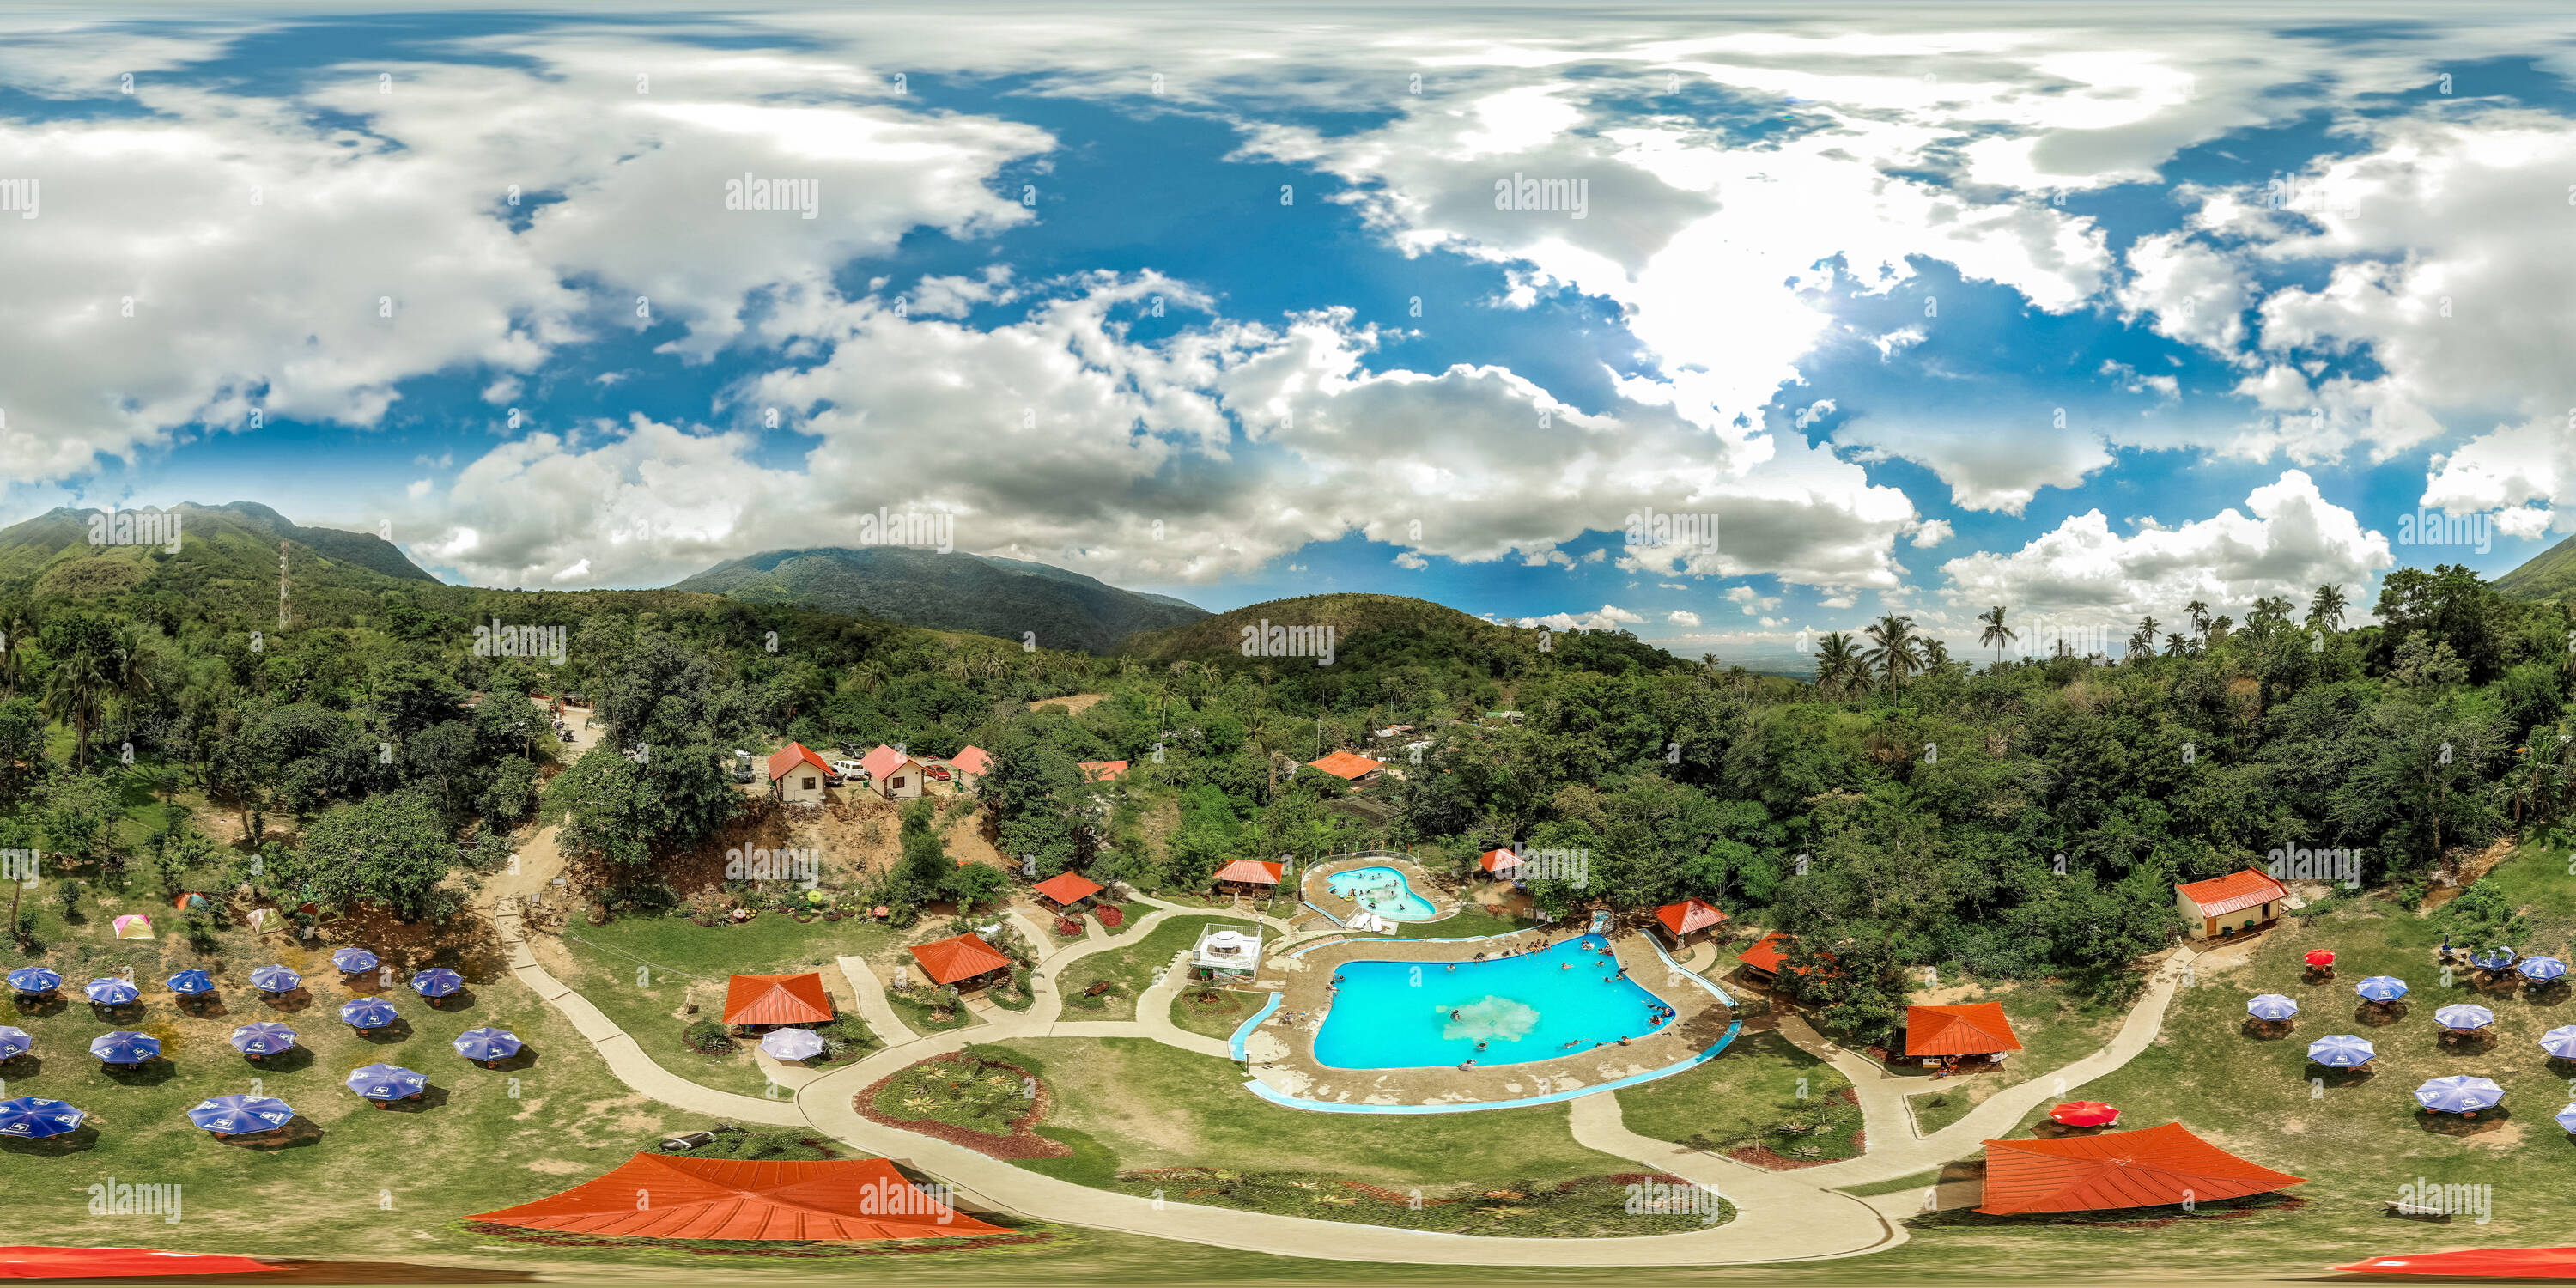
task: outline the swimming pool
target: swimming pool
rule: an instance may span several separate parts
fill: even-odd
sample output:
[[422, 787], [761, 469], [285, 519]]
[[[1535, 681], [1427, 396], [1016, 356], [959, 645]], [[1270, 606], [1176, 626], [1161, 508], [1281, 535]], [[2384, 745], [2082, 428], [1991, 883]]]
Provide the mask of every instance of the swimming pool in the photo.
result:
[[1427, 900], [1411, 891], [1406, 877], [1395, 868], [1384, 866], [1369, 866], [1333, 874], [1327, 881], [1328, 889], [1334, 894], [1351, 900], [1362, 908], [1398, 922], [1431, 920], [1437, 917], [1436, 908]]
[[1617, 968], [1601, 936], [1587, 935], [1536, 953], [1479, 962], [1348, 961], [1340, 965], [1341, 986], [1313, 1044], [1317, 1063], [1346, 1070], [1453, 1066], [1472, 1058], [1481, 1067], [1524, 1063], [1581, 1054], [1602, 1045], [1659, 1031], [1648, 1022], [1661, 1000], [1630, 978], [1604, 978]]

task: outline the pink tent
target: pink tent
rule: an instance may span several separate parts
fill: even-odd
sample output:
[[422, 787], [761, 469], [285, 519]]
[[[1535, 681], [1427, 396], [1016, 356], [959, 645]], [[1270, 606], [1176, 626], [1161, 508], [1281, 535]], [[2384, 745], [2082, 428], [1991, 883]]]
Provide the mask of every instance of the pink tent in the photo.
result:
[[113, 922], [114, 936], [119, 939], [149, 939], [155, 936], [149, 917], [141, 914], [127, 914], [116, 917]]

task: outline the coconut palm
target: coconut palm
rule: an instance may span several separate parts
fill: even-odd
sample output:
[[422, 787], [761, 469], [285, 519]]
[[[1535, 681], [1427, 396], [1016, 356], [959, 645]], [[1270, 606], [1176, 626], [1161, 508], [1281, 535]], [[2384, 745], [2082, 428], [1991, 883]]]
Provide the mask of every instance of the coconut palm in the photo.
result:
[[117, 686], [110, 662], [89, 649], [80, 649], [57, 662], [39, 707], [48, 718], [70, 723], [76, 735], [75, 767], [87, 767], [90, 757], [90, 736], [101, 715], [105, 697]]
[[28, 642], [34, 638], [35, 623], [23, 605], [13, 605], [0, 612], [0, 696], [15, 697], [23, 675], [23, 655]]
[[1866, 671], [1852, 637], [1845, 632], [1832, 632], [1822, 637], [1816, 654], [1817, 664], [1816, 684], [1821, 688], [1840, 691], [1855, 674], [1865, 678]]
[[1900, 686], [1902, 679], [1920, 669], [1922, 661], [1910, 616], [1887, 614], [1863, 631], [1872, 644], [1861, 655], [1866, 661], [1880, 670], [1891, 693]]
[[873, 694], [881, 690], [889, 679], [887, 668], [882, 660], [872, 657], [861, 661], [852, 668], [849, 681], [862, 692]]
[[2209, 622], [2208, 607], [2205, 601], [2195, 600], [2187, 604], [2185, 610], [2192, 622], [2195, 639], [2204, 639]]
[[2137, 629], [2129, 639], [2126, 657], [2130, 661], [2142, 660], [2153, 656], [2155, 639], [2160, 625], [2151, 614], [2143, 618]]
[[2312, 629], [2334, 631], [2342, 629], [2348, 600], [2339, 583], [2329, 583], [2318, 587], [2313, 597], [2306, 624]]
[[2180, 633], [2168, 632], [2165, 637], [2164, 657], [2173, 658], [2181, 658], [2189, 655], [2190, 643]]
[[2006, 625], [2006, 606], [1996, 605], [1976, 619], [1985, 625], [1979, 640], [1981, 646], [1989, 646], [1996, 649], [1998, 665], [2004, 647], [2017, 641], [2017, 633]]

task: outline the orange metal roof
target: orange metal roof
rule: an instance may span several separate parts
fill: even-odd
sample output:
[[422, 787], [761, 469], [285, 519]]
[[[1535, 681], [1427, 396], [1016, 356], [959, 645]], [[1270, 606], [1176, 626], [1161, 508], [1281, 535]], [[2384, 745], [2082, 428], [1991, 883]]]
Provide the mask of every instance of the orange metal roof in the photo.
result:
[[2285, 897], [2287, 891], [2272, 877], [2258, 869], [2249, 868], [2224, 877], [2178, 885], [2179, 892], [2201, 910], [2203, 916], [2219, 916]]
[[[1738, 956], [1738, 960], [1766, 973], [1777, 973], [1783, 970], [1789, 948], [1793, 941], [1784, 932], [1774, 931], [1765, 934], [1761, 940]], [[1804, 973], [1804, 968], [1784, 967], [1792, 973]], [[1831, 954], [1818, 953], [1819, 958], [1830, 960]]]
[[1998, 1003], [1982, 1003], [1933, 1006], [1907, 1006], [1906, 1011], [1906, 1056], [1975, 1055], [2023, 1049]]
[[1131, 763], [1126, 760], [1098, 762], [1078, 762], [1078, 766], [1087, 781], [1112, 781], [1126, 774]]
[[1501, 868], [1520, 866], [1522, 860], [1511, 850], [1504, 847], [1484, 852], [1479, 857], [1479, 863], [1488, 873]]
[[861, 760], [861, 767], [872, 781], [882, 783], [886, 777], [914, 759], [890, 745], [880, 744], [873, 748]]
[[1282, 865], [1276, 862], [1239, 859], [1228, 864], [1213, 875], [1212, 882], [1238, 882], [1276, 884], [1280, 881]]
[[915, 946], [909, 949], [928, 977], [936, 983], [945, 985], [976, 977], [1011, 965], [1010, 960], [975, 934], [965, 933], [951, 938]]
[[807, 1161], [752, 1161], [639, 1154], [608, 1173], [551, 1197], [466, 1219], [540, 1230], [668, 1239], [866, 1241], [972, 1237], [1006, 1231], [958, 1213], [908, 1181], [884, 1158]]
[[1074, 872], [1068, 871], [1034, 885], [1035, 892], [1061, 905], [1067, 905], [1101, 892], [1104, 887]]
[[1307, 765], [1346, 780], [1353, 780], [1382, 768], [1382, 762], [1348, 750], [1338, 750]]
[[1988, 1214], [2079, 1211], [2163, 1205], [2238, 1197], [2304, 1183], [2304, 1179], [2259, 1166], [2204, 1141], [2176, 1122], [2141, 1130], [2062, 1139], [1988, 1140], [1984, 1203], [1976, 1210]]
[[819, 974], [810, 972], [792, 975], [730, 975], [722, 1020], [729, 1025], [767, 1025], [823, 1022], [833, 1019], [832, 1004]]
[[948, 761], [955, 768], [965, 773], [980, 776], [988, 771], [991, 763], [989, 754], [979, 747], [967, 745]]
[[1722, 923], [1728, 919], [1726, 913], [1695, 897], [1657, 909], [1656, 917], [1672, 934], [1679, 936]]
[[798, 742], [793, 742], [767, 759], [768, 777], [773, 780], [779, 779], [788, 773], [801, 761], [828, 775], [831, 771], [826, 763], [815, 753]]

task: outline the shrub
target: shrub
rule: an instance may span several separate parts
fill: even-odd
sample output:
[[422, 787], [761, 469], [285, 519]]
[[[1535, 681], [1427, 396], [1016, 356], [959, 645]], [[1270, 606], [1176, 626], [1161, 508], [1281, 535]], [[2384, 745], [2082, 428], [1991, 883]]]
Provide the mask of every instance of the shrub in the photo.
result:
[[713, 1019], [701, 1018], [689, 1024], [684, 1031], [684, 1040], [690, 1048], [705, 1054], [726, 1054], [733, 1049], [732, 1038], [726, 1026]]

